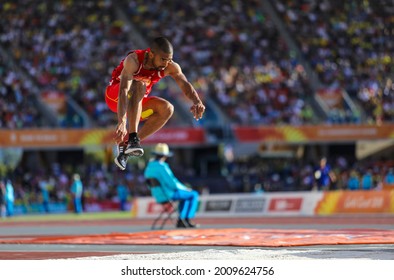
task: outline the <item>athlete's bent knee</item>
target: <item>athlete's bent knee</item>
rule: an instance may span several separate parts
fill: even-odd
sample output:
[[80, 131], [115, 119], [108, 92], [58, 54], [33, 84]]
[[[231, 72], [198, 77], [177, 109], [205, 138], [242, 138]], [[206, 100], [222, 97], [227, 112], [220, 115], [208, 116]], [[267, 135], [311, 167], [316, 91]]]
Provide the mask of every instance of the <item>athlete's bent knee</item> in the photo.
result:
[[174, 106], [170, 103], [168, 102], [167, 108], [166, 112], [167, 110], [168, 118], [169, 118], [173, 115], [174, 111]]
[[168, 119], [173, 115], [174, 111], [174, 106], [170, 103], [167, 101], [166, 101], [161, 104], [158, 114], [163, 118]]

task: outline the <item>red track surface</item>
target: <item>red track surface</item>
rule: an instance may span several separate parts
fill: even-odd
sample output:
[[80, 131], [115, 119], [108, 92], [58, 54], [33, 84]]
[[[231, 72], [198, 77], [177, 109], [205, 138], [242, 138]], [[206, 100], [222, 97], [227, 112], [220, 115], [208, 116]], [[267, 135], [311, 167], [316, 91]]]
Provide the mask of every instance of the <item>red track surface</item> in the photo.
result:
[[[70, 236], [52, 236], [49, 230], [45, 230], [39, 235], [29, 235], [23, 234], [23, 227], [41, 227], [47, 229], [57, 226], [82, 227], [107, 225], [145, 226], [149, 227], [151, 220], [141, 219], [86, 221], [60, 221], [38, 222], [0, 222], [0, 243], [5, 244], [52, 244], [107, 244], [150, 245], [154, 244], [161, 245], [193, 245], [216, 246], [258, 246], [271, 247], [286, 246], [344, 244], [394, 244], [394, 230], [373, 230], [373, 225], [394, 225], [394, 216], [373, 216], [295, 217], [234, 218], [208, 218], [198, 219], [199, 223], [211, 229], [150, 231], [133, 233], [105, 234]], [[120, 254], [138, 253], [140, 252], [103, 252], [99, 251], [91, 252], [31, 252], [19, 252], [1, 251], [0, 259], [14, 260], [21, 259], [47, 259], [70, 258], [89, 256], [100, 256]], [[305, 225], [306, 229], [316, 225], [343, 225], [343, 229], [348, 225], [360, 225], [360, 229], [354, 230], [299, 230], [293, 229], [287, 230], [247, 229], [237, 228], [217, 229], [222, 226], [241, 225], [263, 225], [288, 225], [290, 229], [292, 225]], [[21, 235], [1, 235], [1, 227], [12, 227], [21, 229]]]
[[106, 244], [111, 245], [186, 245], [191, 246], [195, 245], [208, 246], [230, 246], [253, 247], [282, 247], [297, 246], [322, 245], [379, 244], [394, 244], [394, 230], [349, 229], [335, 230], [298, 230], [290, 229], [284, 230], [262, 229], [229, 228], [225, 229], [175, 229], [134, 233], [115, 233], [73, 236], [65, 235], [57, 236], [27, 237], [0, 239], [0, 244], [63, 244], [82, 245], [89, 244], [102, 245]]
[[[385, 224], [394, 226], [394, 215], [389, 215], [385, 216], [379, 215], [355, 216], [349, 215], [342, 215], [344, 216], [310, 217], [259, 217], [225, 218], [221, 217], [217, 218], [203, 218], [197, 219], [197, 222], [207, 225], [233, 225], [246, 224], [251, 225], [260, 224], [277, 224], [281, 225], [286, 224], [303, 224], [308, 225], [321, 224], [344, 225], [348, 224], [369, 225]], [[150, 225], [152, 221], [151, 219], [118, 219], [114, 220], [89, 220], [67, 221], [8, 221], [4, 223], [0, 222], [0, 227], [13, 227], [36, 226], [52, 226], [61, 225], [74, 226], [105, 225]]]

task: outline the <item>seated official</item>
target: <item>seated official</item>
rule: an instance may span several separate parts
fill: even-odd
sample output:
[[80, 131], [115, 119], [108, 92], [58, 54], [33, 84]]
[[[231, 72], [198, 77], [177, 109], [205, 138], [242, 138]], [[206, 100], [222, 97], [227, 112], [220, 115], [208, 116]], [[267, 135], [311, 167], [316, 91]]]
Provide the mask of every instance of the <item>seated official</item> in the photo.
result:
[[[152, 150], [153, 157], [149, 162], [144, 172], [145, 178], [153, 178], [160, 182], [162, 188], [152, 188], [152, 196], [155, 197], [156, 201], [160, 203], [168, 200], [169, 199], [179, 201], [179, 219], [177, 222], [177, 227], [197, 227], [191, 221], [195, 216], [197, 209], [199, 198], [198, 192], [187, 187], [183, 184], [175, 177], [166, 160], [167, 158], [172, 156], [173, 154], [169, 149], [168, 145], [164, 143], [160, 143], [155, 146], [153, 152]], [[184, 220], [186, 224], [183, 223]]]

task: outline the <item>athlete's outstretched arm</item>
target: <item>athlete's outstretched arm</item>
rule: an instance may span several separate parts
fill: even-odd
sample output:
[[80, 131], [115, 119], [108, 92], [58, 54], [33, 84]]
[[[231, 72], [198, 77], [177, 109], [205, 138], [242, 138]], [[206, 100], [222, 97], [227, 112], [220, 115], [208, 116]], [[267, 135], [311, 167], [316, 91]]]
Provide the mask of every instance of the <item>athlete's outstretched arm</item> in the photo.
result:
[[187, 79], [185, 75], [183, 73], [180, 66], [177, 63], [173, 62], [168, 68], [169, 68], [169, 73], [168, 73], [175, 81], [184, 94], [193, 102], [193, 104], [190, 109], [190, 111], [193, 115], [196, 120], [197, 120], [201, 119], [203, 114], [205, 110], [205, 107], [202, 102], [198, 94], [192, 85]]
[[136, 60], [136, 56], [134, 53], [130, 53], [125, 59], [123, 63], [123, 69], [120, 75], [120, 80], [118, 100], [117, 114], [118, 118], [118, 122], [115, 133], [115, 139], [118, 143], [122, 142], [127, 134], [127, 130], [126, 126], [127, 122], [128, 93], [131, 87], [133, 80], [133, 75], [138, 69], [138, 64]]

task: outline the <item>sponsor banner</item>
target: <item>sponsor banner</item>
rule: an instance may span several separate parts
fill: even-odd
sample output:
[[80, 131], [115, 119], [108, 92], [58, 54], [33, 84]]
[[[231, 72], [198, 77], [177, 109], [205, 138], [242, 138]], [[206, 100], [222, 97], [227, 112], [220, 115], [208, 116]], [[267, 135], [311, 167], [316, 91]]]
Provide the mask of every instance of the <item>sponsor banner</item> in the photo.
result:
[[250, 142], [285, 142], [292, 143], [315, 142], [324, 142], [370, 140], [389, 139], [394, 139], [394, 124], [382, 124], [381, 126], [367, 125], [335, 125], [303, 126], [270, 126], [234, 126], [234, 133], [238, 141], [247, 143]]
[[382, 186], [383, 190], [394, 190], [394, 184], [382, 183]]
[[[267, 216], [307, 216], [320, 215], [341, 214], [345, 213], [354, 214], [358, 213], [362, 214], [367, 213], [394, 213], [394, 191], [382, 190], [384, 191], [337, 191], [323, 192], [319, 191], [303, 192], [264, 193], [260, 195], [239, 193], [237, 194], [226, 194], [204, 195], [200, 196], [200, 206], [196, 217], [243, 217], [248, 216], [252, 217]], [[149, 197], [138, 198], [138, 205], [135, 216], [144, 218], [151, 217], [157, 217], [160, 209], [156, 206], [153, 198]]]
[[3, 130], [0, 131], [0, 146], [5, 147], [43, 148], [51, 148], [56, 147], [60, 148], [75, 147], [89, 146], [93, 145], [114, 144], [112, 132], [102, 129], [93, 130], [85, 129], [40, 129], [32, 130], [28, 129], [26, 130], [11, 130], [13, 131]]
[[[324, 125], [314, 126], [234, 126], [233, 131], [238, 141], [244, 143], [279, 142], [293, 143], [349, 141], [394, 139], [394, 124], [383, 124], [379, 126], [369, 125], [334, 125], [328, 126]], [[22, 129], [20, 130], [0, 130], [0, 147], [44, 148], [80, 148], [85, 146], [100, 145], [98, 146], [110, 145], [114, 145], [114, 129]], [[201, 128], [163, 128], [143, 141], [144, 144], [153, 144], [161, 142], [165, 142], [174, 145], [196, 145], [206, 143], [205, 130]]]
[[231, 208], [232, 204], [232, 200], [221, 200], [217, 199], [219, 200], [208, 200], [205, 205], [205, 212], [229, 212], [229, 211]]
[[385, 190], [379, 191], [375, 191], [341, 191], [325, 192], [323, 197], [316, 206], [315, 214], [332, 214], [377, 213], [394, 213], [394, 192]]
[[252, 213], [250, 212], [257, 213], [262, 213], [264, 210], [265, 204], [265, 200], [262, 196], [261, 198], [249, 198], [239, 199], [236, 201], [235, 208], [235, 213]]
[[135, 216], [138, 218], [157, 217], [158, 213], [155, 211], [158, 211], [156, 207], [157, 206], [153, 207], [151, 205], [157, 204], [155, 205], [159, 206], [152, 197], [139, 197], [135, 199], [135, 203], [136, 207], [134, 208], [135, 212]]
[[173, 144], [200, 144], [205, 142], [205, 131], [201, 128], [169, 128], [165, 129], [162, 129], [145, 139], [144, 143], [152, 144], [159, 143], [163, 142]]
[[[71, 147], [76, 148], [95, 145], [114, 145], [114, 130], [110, 129], [24, 129], [20, 130], [0, 130], [0, 147], [12, 147], [35, 148], [67, 148]], [[204, 143], [205, 139], [204, 129], [198, 128], [200, 129], [188, 128], [184, 128], [180, 129], [163, 129], [153, 135], [144, 141], [144, 143], [150, 143], [165, 142], [171, 144], [183, 144], [187, 145]]]
[[[154, 201], [150, 201], [148, 204], [147, 213], [150, 214], [158, 214], [164, 209], [163, 206], [164, 205], [159, 204]], [[172, 209], [172, 207], [170, 206], [167, 208], [165, 209]]]
[[323, 192], [312, 192], [302, 191], [304, 192], [299, 192], [267, 193], [265, 194], [267, 201], [267, 207], [264, 214], [270, 216], [310, 216], [315, 214], [314, 211], [317, 204], [323, 196]]
[[301, 210], [301, 206], [303, 201], [303, 197], [293, 198], [289, 198], [283, 197], [285, 198], [274, 198], [270, 199], [270, 201], [268, 211], [271, 212], [282, 212], [293, 211], [298, 212]]
[[[200, 204], [197, 213], [197, 217], [240, 217], [251, 216], [256, 217], [261, 216], [300, 215], [314, 215], [314, 211], [317, 203], [322, 197], [322, 192], [297, 192], [291, 193], [288, 192], [284, 193], [270, 193], [256, 194], [248, 193], [226, 194], [204, 195], [200, 196]], [[142, 197], [136, 199], [135, 216], [141, 218], [152, 218], [157, 217], [161, 208], [157, 205], [152, 197]]]

